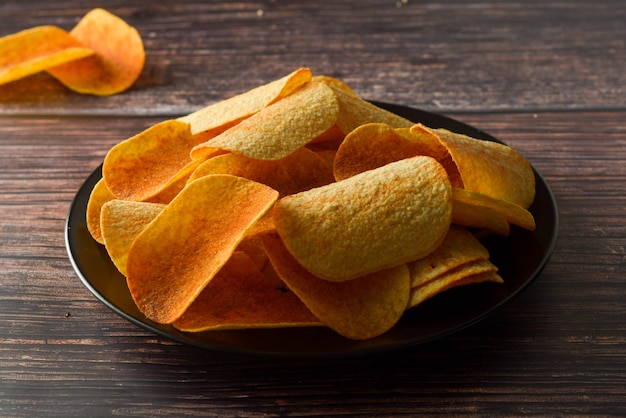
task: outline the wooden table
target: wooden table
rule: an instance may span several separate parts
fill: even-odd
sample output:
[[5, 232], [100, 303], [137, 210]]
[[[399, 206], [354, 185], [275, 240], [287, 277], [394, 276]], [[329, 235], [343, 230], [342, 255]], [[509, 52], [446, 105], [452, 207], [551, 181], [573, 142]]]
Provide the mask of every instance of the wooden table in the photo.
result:
[[[175, 2], [134, 0], [103, 5], [138, 29], [148, 54], [145, 69], [136, 84], [124, 94], [103, 98], [72, 93], [44, 73], [0, 87], [0, 416], [218, 416], [545, 415], [626, 415], [626, 3], [620, 0], [552, 2], [542, 1], [337, 1]], [[97, 300], [81, 283], [69, 262], [64, 242], [64, 223], [70, 203], [85, 178], [100, 164], [109, 147], [159, 121], [184, 114], [282, 76], [300, 66], [343, 79], [366, 99], [397, 103], [451, 116], [488, 132], [522, 152], [550, 185], [559, 204], [560, 224], [557, 248], [539, 279], [519, 297], [485, 321], [446, 338], [404, 350], [341, 360], [260, 358], [203, 350], [167, 340], [126, 321]], [[90, 8], [102, 6], [102, 2], [38, 1], [4, 1], [0, 6], [0, 36], [49, 23], [69, 30]]]

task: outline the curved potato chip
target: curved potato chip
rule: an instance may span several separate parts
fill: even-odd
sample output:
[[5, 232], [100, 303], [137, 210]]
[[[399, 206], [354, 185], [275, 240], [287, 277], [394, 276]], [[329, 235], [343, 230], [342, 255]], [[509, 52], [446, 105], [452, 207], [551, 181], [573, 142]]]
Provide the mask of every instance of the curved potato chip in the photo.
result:
[[160, 212], [164, 209], [165, 205], [152, 203], [127, 201], [115, 199], [103, 204], [101, 212], [101, 227], [102, 235], [105, 247], [113, 263], [122, 274], [126, 277], [126, 262], [130, 248], [134, 240]]
[[0, 84], [7, 83], [45, 70], [58, 65], [94, 54], [94, 50], [83, 45], [75, 38], [63, 29], [53, 26], [47, 25], [28, 29], [0, 38]]
[[508, 146], [495, 142], [479, 140], [468, 136], [441, 129], [431, 129], [420, 124], [419, 129], [424, 129], [435, 135], [448, 150], [457, 167], [464, 185], [464, 189], [498, 199], [514, 203], [526, 209], [533, 202], [535, 194], [535, 177], [532, 168], [528, 162], [520, 153]]
[[453, 191], [452, 216], [452, 222], [453, 224], [470, 228], [482, 229], [504, 236], [508, 236], [510, 232], [510, 225], [504, 216], [495, 210], [484, 206], [478, 206], [472, 203], [465, 202], [461, 200], [454, 200], [454, 193]]
[[110, 149], [105, 157], [103, 165], [103, 176], [110, 191], [120, 199], [128, 200], [143, 201], [153, 198], [161, 192], [176, 179], [183, 169], [187, 168], [185, 181], [198, 164], [193, 162], [189, 156], [189, 152], [194, 145], [194, 141], [188, 124], [175, 120], [168, 120], [154, 125], [140, 133], [115, 145]]
[[261, 109], [290, 94], [312, 79], [311, 71], [307, 68], [301, 68], [286, 76], [233, 97], [205, 107], [178, 119], [181, 121], [190, 124], [192, 134], [198, 137], [198, 143], [204, 142], [261, 110]]
[[199, 179], [187, 185], [172, 201], [141, 233], [132, 244], [127, 261], [127, 282], [132, 296], [139, 309], [147, 318], [160, 323], [170, 323], [178, 319], [227, 261], [252, 225], [271, 207], [278, 197], [278, 193], [269, 187], [243, 178], [227, 175], [211, 175]]
[[339, 106], [339, 113], [337, 125], [343, 134], [346, 135], [358, 127], [367, 123], [383, 123], [395, 128], [409, 128], [414, 125], [414, 122], [379, 107], [367, 101], [356, 95], [336, 86], [332, 84], [328, 84], [335, 93]]
[[328, 184], [334, 181], [332, 171], [326, 162], [314, 152], [306, 148], [302, 147], [286, 157], [279, 160], [272, 160], [268, 161], [253, 159], [238, 154], [230, 153], [213, 157], [205, 161], [194, 171], [189, 180], [190, 181], [208, 174], [229, 174], [242, 177], [265, 184], [278, 191], [281, 196], [292, 194]]
[[226, 150], [251, 158], [263, 160], [277, 160], [287, 156], [326, 132], [334, 126], [338, 116], [339, 107], [334, 93], [325, 82], [311, 82], [290, 95], [261, 110], [248, 118], [217, 136], [195, 147], [191, 153], [192, 158], [196, 159], [210, 156], [220, 151]]
[[419, 156], [391, 163], [379, 168], [361, 173], [345, 180], [280, 199], [275, 205], [273, 213], [276, 229], [290, 252], [304, 267], [315, 275], [331, 281], [344, 281], [398, 265], [423, 257], [435, 249], [443, 240], [450, 226], [452, 208], [450, 183], [443, 167], [432, 158]]
[[334, 161], [334, 176], [337, 181], [345, 179], [362, 172], [380, 167], [392, 162], [420, 155], [428, 155], [420, 143], [410, 141], [407, 137], [410, 133], [401, 130], [397, 130], [384, 123], [368, 123], [358, 127], [348, 134], [337, 150]]
[[318, 326], [323, 325], [298, 298], [294, 293], [278, 289], [262, 275], [252, 260], [245, 253], [235, 252], [232, 256], [179, 319], [172, 323], [177, 329], [188, 332], [198, 332], [207, 330]]
[[135, 28], [130, 26], [120, 18], [103, 9], [97, 8], [88, 12], [69, 33], [84, 46], [95, 51], [94, 55], [46, 69], [50, 74], [70, 89], [77, 92], [105, 96], [119, 93], [129, 88], [137, 79], [141, 73], [145, 60], [145, 52], [141, 37]]
[[422, 285], [451, 270], [467, 263], [479, 260], [488, 260], [489, 256], [489, 252], [472, 233], [464, 228], [456, 226], [451, 226], [444, 240], [439, 247], [425, 257], [409, 263], [408, 265], [411, 275], [411, 288]]
[[479, 193], [463, 189], [453, 188], [453, 199], [454, 203], [463, 203], [484, 209], [485, 208], [495, 211], [509, 223], [532, 231], [536, 228], [534, 217], [530, 212], [519, 205], [505, 200], [495, 198]]
[[387, 331], [396, 324], [407, 306], [410, 289], [409, 271], [405, 264], [364, 276], [354, 280], [339, 283], [331, 282], [318, 278], [307, 271], [291, 256], [278, 235], [272, 234], [263, 236], [262, 240], [274, 269], [290, 290], [294, 292], [320, 321], [341, 335], [351, 339], [362, 340], [379, 336]]
[[[444, 276], [418, 287], [411, 289], [409, 303], [407, 309], [417, 306], [424, 301], [452, 288], [466, 285], [486, 282], [503, 283], [503, 280], [496, 272], [489, 268], [484, 271], [476, 273], [472, 273], [470, 267], [469, 272], [458, 272], [452, 273], [448, 276]], [[477, 267], [476, 272], [482, 269]]]
[[116, 198], [108, 189], [103, 179], [100, 179], [96, 184], [92, 190], [88, 202], [86, 210], [86, 222], [87, 228], [93, 238], [100, 244], [104, 244], [101, 228], [101, 211], [103, 204]]

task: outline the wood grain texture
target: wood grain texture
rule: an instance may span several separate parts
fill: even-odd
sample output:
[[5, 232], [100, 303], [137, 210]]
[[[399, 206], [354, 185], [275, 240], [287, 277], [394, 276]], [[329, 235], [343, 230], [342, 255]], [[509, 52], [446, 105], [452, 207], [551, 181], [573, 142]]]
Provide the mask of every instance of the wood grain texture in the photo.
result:
[[[439, 111], [544, 109], [626, 109], [626, 24], [626, 3], [620, 0], [549, 2], [541, 0], [501, 2], [481, 2], [462, 0], [453, 2], [419, 1], [339, 1], [292, 2], [271, 0], [247, 2], [156, 1], [108, 2], [106, 8], [137, 28], [144, 40], [147, 56], [146, 66], [139, 80], [128, 93], [105, 99], [71, 93], [44, 73], [0, 88], [0, 114], [111, 114], [166, 115], [183, 114], [282, 76], [301, 66], [310, 67], [315, 73], [341, 77], [366, 98], [394, 102]], [[90, 8], [103, 6], [99, 1], [5, 1], [0, 8], [0, 36], [37, 25], [54, 24], [69, 30]]]
[[[138, 28], [144, 39], [149, 60], [139, 82], [125, 94], [101, 98], [70, 93], [44, 73], [0, 88], [0, 417], [169, 416], [523, 416], [626, 416], [626, 74], [626, 4], [620, 0], [550, 2], [540, 1], [427, 1], [291, 2], [276, 0], [243, 2], [191, 1], [74, 1], [8, 0], [0, 3], [0, 36], [45, 23], [70, 29], [91, 7], [105, 7]], [[125, 321], [97, 300], [81, 283], [68, 260], [63, 235], [67, 211], [77, 190], [112, 145], [164, 119], [189, 112], [285, 74], [298, 66], [309, 66], [316, 72], [341, 77], [367, 98], [443, 112], [486, 131], [521, 151], [544, 177], [555, 194], [560, 212], [559, 240], [554, 255], [539, 279], [524, 293], [488, 320], [447, 338], [406, 350], [368, 357], [337, 360], [279, 360], [205, 351], [168, 341]]]

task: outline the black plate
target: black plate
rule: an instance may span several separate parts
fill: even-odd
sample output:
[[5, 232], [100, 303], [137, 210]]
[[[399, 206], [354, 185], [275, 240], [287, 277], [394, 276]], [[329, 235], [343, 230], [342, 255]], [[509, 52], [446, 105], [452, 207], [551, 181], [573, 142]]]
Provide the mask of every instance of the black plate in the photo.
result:
[[[365, 341], [351, 341], [325, 328], [300, 328], [217, 331], [194, 333], [180, 332], [171, 326], [154, 323], [140, 313], [132, 300], [124, 279], [110, 260], [104, 247], [93, 240], [86, 227], [86, 208], [90, 193], [102, 174], [100, 166], [87, 179], [78, 191], [71, 205], [66, 222], [66, 244], [70, 260], [84, 285], [107, 306], [126, 319], [161, 336], [183, 343], [207, 349], [231, 352], [286, 357], [320, 356], [331, 357], [360, 355], [414, 346], [451, 334], [482, 320], [499, 309], [532, 283], [547, 263], [555, 247], [558, 227], [558, 214], [555, 200], [546, 182], [536, 171], [536, 198], [530, 209], [536, 220], [537, 228], [532, 232], [513, 227], [509, 237], [489, 237], [483, 241], [490, 252], [492, 262], [498, 266], [505, 285], [488, 284], [460, 287], [441, 294], [406, 313], [394, 328], [382, 336]], [[376, 102], [374, 103], [411, 120], [435, 128], [444, 128], [480, 139], [501, 142], [484, 132], [444, 116], [398, 105]]]

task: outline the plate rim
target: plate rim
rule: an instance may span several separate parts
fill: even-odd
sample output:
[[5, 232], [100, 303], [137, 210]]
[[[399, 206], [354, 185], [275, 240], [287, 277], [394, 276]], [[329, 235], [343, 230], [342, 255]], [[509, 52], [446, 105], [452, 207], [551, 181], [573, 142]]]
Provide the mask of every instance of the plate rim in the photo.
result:
[[[360, 356], [408, 348], [428, 343], [459, 332], [485, 320], [520, 295], [537, 280], [548, 263], [556, 247], [559, 227], [559, 213], [556, 199], [550, 187], [543, 176], [531, 165], [537, 184], [544, 188], [548, 199], [547, 206], [552, 209], [550, 216], [552, 219], [550, 231], [543, 231], [549, 237], [547, 246], [544, 250], [541, 260], [534, 270], [520, 286], [501, 300], [478, 314], [450, 328], [440, 330], [422, 338], [417, 337], [392, 344], [366, 345], [332, 351], [270, 351], [233, 346], [204, 344], [188, 336], [196, 333], [185, 333], [172, 328], [167, 330], [160, 324], [154, 324], [150, 321], [137, 318], [117, 306], [97, 289], [79, 266], [72, 244], [72, 227], [76, 221], [74, 217], [77, 205], [89, 195], [95, 184], [102, 176], [102, 163], [89, 174], [78, 189], [70, 204], [65, 221], [64, 240], [69, 259], [74, 271], [87, 289], [103, 304], [126, 320], [146, 330], [165, 338], [185, 345], [194, 346], [201, 349], [235, 354], [254, 355], [265, 357], [292, 358], [312, 358], [319, 357], [328, 358]], [[447, 116], [409, 106], [379, 101], [369, 101], [375, 105], [395, 113], [406, 113], [414, 115], [407, 118], [417, 123], [414, 119], [419, 114], [440, 120], [447, 126], [456, 126], [458, 132], [483, 140], [504, 143], [486, 132], [473, 126]]]

